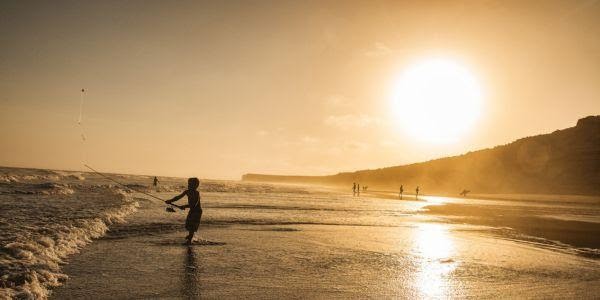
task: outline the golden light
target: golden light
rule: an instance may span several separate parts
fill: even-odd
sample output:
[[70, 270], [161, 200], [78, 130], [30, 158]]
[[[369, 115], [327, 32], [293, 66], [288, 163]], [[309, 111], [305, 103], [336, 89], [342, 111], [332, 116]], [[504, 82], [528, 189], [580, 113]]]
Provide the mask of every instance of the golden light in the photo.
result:
[[472, 128], [479, 117], [482, 109], [482, 90], [476, 77], [466, 68], [453, 60], [436, 58], [422, 61], [408, 67], [394, 84], [393, 99], [392, 103], [394, 115], [402, 129], [417, 139], [432, 142], [452, 142], [457, 140]]
[[415, 275], [415, 287], [418, 294], [418, 298], [449, 298], [457, 292], [454, 288], [454, 284], [450, 275], [458, 264], [451, 258], [454, 254], [454, 244], [446, 227], [441, 224], [432, 224], [424, 223], [419, 225], [415, 233], [413, 252], [418, 259], [418, 271]]

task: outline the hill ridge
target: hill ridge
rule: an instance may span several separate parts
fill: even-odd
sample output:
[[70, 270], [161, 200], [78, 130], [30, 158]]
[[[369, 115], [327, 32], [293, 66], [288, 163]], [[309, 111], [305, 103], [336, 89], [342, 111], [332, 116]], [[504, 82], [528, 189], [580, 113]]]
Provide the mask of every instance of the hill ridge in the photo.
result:
[[420, 186], [430, 193], [455, 193], [465, 188], [477, 193], [550, 193], [573, 194], [600, 194], [600, 116], [588, 116], [577, 121], [576, 126], [558, 130], [548, 133], [524, 137], [507, 144], [467, 152], [463, 154], [403, 165], [338, 173], [334, 175], [318, 176], [292, 176], [257, 174], [244, 174], [241, 180], [254, 181], [340, 185], [350, 185], [355, 182], [379, 188], [398, 188], [402, 183], [405, 187]]

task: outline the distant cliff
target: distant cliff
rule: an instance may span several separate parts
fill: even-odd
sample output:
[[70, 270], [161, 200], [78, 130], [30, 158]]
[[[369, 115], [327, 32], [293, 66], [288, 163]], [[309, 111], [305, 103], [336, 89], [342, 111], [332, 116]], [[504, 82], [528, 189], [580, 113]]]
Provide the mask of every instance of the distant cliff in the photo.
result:
[[464, 188], [477, 193], [547, 193], [600, 195], [600, 116], [591, 116], [578, 120], [577, 126], [545, 134], [523, 138], [509, 144], [472, 152], [457, 156], [438, 159], [420, 163], [370, 170], [343, 173], [327, 176], [288, 176], [249, 174], [243, 175], [242, 180], [253, 181], [341, 185], [351, 185], [354, 181], [374, 188], [384, 188], [397, 189], [402, 183], [408, 191], [419, 185], [427, 193], [456, 193]]

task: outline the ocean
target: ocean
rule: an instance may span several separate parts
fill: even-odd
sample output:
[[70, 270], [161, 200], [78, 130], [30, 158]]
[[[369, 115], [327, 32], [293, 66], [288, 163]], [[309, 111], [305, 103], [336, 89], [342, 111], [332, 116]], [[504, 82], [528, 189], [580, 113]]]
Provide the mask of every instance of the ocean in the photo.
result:
[[[394, 192], [372, 190], [353, 197], [351, 190], [327, 187], [254, 183], [234, 181], [201, 180], [203, 214], [199, 232], [193, 245], [183, 245], [185, 212], [166, 213], [164, 203], [143, 194], [133, 192], [94, 173], [28, 169], [0, 168], [0, 298], [60, 299], [233, 298], [516, 298], [600, 298], [600, 198], [584, 196], [522, 195], [473, 195], [467, 198], [405, 195], [401, 201]], [[109, 174], [112, 178], [134, 188], [167, 200], [185, 189], [185, 179], [160, 177], [160, 185], [154, 189], [151, 176]]]

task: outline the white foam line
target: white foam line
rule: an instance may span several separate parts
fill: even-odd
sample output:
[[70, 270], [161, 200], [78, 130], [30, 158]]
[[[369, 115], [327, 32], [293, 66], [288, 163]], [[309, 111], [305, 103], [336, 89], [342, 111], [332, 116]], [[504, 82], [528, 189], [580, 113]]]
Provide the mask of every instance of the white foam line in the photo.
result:
[[[64, 226], [52, 233], [52, 237], [48, 236], [41, 237], [34, 241], [18, 241], [7, 244], [4, 248], [12, 255], [6, 256], [0, 256], [0, 266], [10, 274], [2, 274], [0, 284], [7, 284], [9, 277], [19, 278], [22, 283], [11, 286], [0, 286], [0, 299], [47, 299], [50, 293], [49, 289], [60, 285], [68, 276], [60, 272], [60, 265], [66, 257], [77, 252], [94, 239], [103, 236], [112, 224], [124, 222], [124, 218], [137, 210], [138, 202], [129, 201], [118, 209], [110, 210], [93, 219], [83, 220], [75, 226]], [[125, 194], [121, 193], [122, 198], [127, 201]]]

